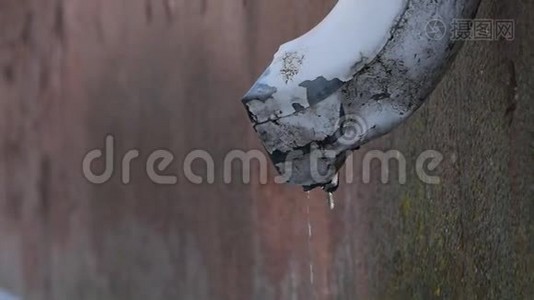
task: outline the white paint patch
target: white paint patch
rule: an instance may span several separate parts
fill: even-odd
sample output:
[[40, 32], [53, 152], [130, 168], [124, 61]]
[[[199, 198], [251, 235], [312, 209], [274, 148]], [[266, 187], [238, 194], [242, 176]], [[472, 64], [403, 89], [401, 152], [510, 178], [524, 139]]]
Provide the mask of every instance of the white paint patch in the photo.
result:
[[302, 66], [299, 73], [292, 78], [296, 82], [314, 79], [321, 76], [329, 80], [337, 78], [343, 81], [349, 81], [354, 74], [353, 66], [363, 60], [372, 60], [385, 45], [390, 34], [390, 30], [396, 23], [399, 16], [404, 10], [404, 0], [340, 0], [327, 17], [312, 30], [300, 37], [281, 46], [274, 58], [272, 75], [280, 75], [274, 70], [280, 70], [283, 65], [283, 58], [288, 53], [296, 53], [303, 58]]
[[296, 102], [304, 107], [309, 107], [306, 90], [301, 84], [306, 81], [312, 81], [320, 77], [330, 80], [338, 79], [344, 82], [350, 81], [357, 72], [376, 57], [386, 44], [391, 32], [405, 8], [406, 0], [340, 0], [327, 17], [313, 29], [299, 38], [282, 45], [276, 54], [269, 68], [270, 72], [261, 79], [261, 83], [276, 87], [277, 91], [269, 102], [270, 106], [279, 106], [282, 111], [282, 117], [294, 112], [290, 105]]

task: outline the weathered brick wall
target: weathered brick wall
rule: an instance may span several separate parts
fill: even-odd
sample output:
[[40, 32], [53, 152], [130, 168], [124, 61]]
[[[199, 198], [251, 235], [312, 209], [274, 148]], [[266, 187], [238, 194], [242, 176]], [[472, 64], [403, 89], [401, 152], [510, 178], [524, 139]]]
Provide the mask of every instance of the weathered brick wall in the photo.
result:
[[[468, 43], [452, 70], [425, 107], [402, 128], [365, 148], [400, 149], [412, 160], [422, 150], [432, 148], [458, 158], [440, 168], [444, 184], [434, 188], [411, 182], [407, 185], [346, 185], [337, 195], [338, 208], [333, 212], [328, 211], [321, 193], [312, 193], [310, 202], [296, 187], [222, 184], [223, 157], [231, 149], [261, 149], [239, 100], [267, 63], [278, 45], [313, 26], [334, 4], [327, 0], [213, 1], [156, 0], [3, 0], [0, 7], [0, 285], [32, 299], [310, 299], [338, 299], [407, 297], [414, 293], [425, 299], [434, 296], [481, 296], [489, 291], [494, 298], [520, 298], [532, 288], [532, 213], [533, 117], [532, 92], [533, 39], [531, 33], [533, 6], [523, 1], [484, 1], [480, 17], [517, 19], [517, 41]], [[133, 163], [131, 185], [121, 185], [119, 172], [106, 185], [94, 186], [82, 178], [81, 161], [88, 150], [103, 146], [107, 133], [116, 136], [116, 167], [126, 150], [139, 149], [145, 161], [149, 152], [159, 148], [171, 149], [177, 158], [170, 168], [180, 174], [182, 160], [193, 149], [208, 149], [217, 163], [217, 177], [214, 185], [192, 185], [182, 175], [177, 186], [157, 187], [146, 178], [142, 159]], [[314, 237], [308, 241], [307, 213], [309, 203]], [[311, 283], [310, 261], [315, 272]]]

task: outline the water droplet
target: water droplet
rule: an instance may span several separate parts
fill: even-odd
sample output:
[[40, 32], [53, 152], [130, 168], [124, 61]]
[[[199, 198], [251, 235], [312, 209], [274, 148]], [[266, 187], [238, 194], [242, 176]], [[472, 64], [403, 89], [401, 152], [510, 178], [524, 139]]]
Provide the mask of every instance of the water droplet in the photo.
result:
[[335, 201], [333, 193], [328, 193], [328, 202], [330, 210], [333, 210], [335, 207]]
[[308, 248], [309, 270], [309, 278], [310, 284], [313, 289], [314, 283], [314, 267], [313, 263], [312, 246], [312, 240], [313, 234], [312, 229], [312, 225], [310, 217], [310, 193], [306, 191], [307, 195], [307, 200], [308, 200], [306, 204], [307, 206], [307, 221], [308, 237], [307, 244]]

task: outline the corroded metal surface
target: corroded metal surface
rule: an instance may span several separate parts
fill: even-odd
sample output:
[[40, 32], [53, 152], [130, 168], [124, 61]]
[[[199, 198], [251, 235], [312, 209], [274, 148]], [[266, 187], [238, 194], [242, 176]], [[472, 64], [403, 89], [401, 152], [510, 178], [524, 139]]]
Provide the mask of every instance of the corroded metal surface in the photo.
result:
[[[456, 20], [473, 18], [480, 0], [450, 1], [392, 1], [384, 8], [358, 14], [367, 7], [379, 2], [361, 2], [347, 0], [341, 2], [321, 24], [305, 36], [281, 46], [271, 64], [243, 100], [256, 130], [278, 171], [286, 177], [289, 183], [301, 185], [306, 188], [331, 185], [335, 188], [338, 184], [333, 180], [342, 166], [348, 151], [357, 149], [366, 143], [389, 132], [416, 111], [441, 79], [459, 47], [460, 41], [453, 39], [453, 30], [445, 30], [438, 39], [430, 34], [429, 25], [434, 20], [448, 27]], [[363, 24], [352, 24], [342, 18], [350, 19], [352, 13], [354, 19], [362, 19], [367, 28], [363, 35], [358, 34]], [[344, 47], [349, 49], [354, 48], [352, 56], [345, 57], [339, 49]], [[364, 37], [385, 35], [385, 41], [378, 42]], [[288, 66], [292, 74], [300, 74], [294, 79], [286, 79]], [[333, 18], [340, 24], [333, 31], [329, 26]], [[382, 15], [387, 15], [390, 20], [375, 24]], [[320, 54], [316, 54], [310, 48], [327, 47], [317, 50]], [[326, 35], [321, 33], [328, 30], [332, 31]], [[330, 36], [340, 37], [340, 42]], [[351, 8], [350, 3], [358, 4]]]

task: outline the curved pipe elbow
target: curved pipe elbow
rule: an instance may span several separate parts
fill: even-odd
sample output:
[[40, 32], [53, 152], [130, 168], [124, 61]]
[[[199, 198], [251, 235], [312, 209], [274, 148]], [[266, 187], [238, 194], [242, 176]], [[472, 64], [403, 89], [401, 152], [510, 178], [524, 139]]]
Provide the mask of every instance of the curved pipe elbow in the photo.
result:
[[332, 182], [345, 160], [347, 152], [391, 131], [420, 107], [439, 82], [458, 49], [461, 43], [452, 39], [452, 31], [445, 29], [457, 19], [467, 19], [475, 16], [480, 0], [437, 1], [417, 0], [340, 0], [334, 9], [319, 25], [303, 36], [281, 46], [271, 64], [242, 100], [254, 126], [278, 171], [286, 177], [287, 182], [300, 185], [306, 188], [332, 186]]

